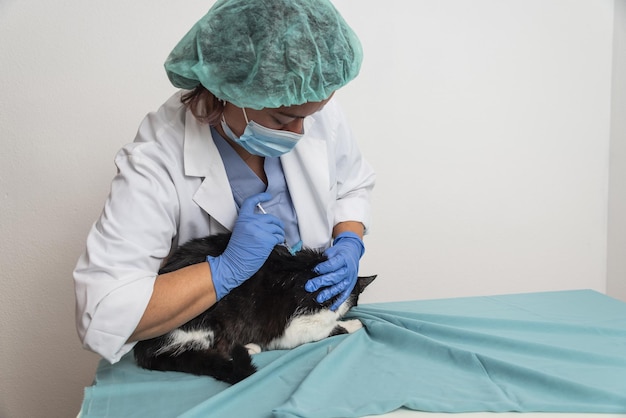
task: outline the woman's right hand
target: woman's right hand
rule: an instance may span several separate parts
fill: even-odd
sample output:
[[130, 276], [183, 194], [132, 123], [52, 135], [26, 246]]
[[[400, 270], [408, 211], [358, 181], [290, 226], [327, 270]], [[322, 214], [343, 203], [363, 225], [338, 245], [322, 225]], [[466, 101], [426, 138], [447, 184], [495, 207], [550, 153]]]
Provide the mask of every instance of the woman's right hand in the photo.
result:
[[276, 216], [270, 214], [256, 213], [257, 204], [268, 201], [272, 196], [268, 193], [261, 193], [249, 197], [242, 203], [239, 214], [234, 226], [230, 240], [223, 254], [217, 257], [208, 256], [207, 260], [211, 268], [212, 278], [218, 300], [256, 273], [265, 262], [275, 245], [285, 242], [284, 226], [282, 221]]

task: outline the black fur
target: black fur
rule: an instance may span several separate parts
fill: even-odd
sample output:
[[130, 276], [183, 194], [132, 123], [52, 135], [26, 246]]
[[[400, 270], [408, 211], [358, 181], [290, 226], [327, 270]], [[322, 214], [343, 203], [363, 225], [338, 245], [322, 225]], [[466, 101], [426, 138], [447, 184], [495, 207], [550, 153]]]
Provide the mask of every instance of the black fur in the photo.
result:
[[[326, 259], [322, 253], [308, 249], [301, 250], [294, 256], [283, 246], [276, 246], [266, 262], [256, 274], [228, 294], [206, 311], [178, 328], [187, 331], [197, 330], [212, 331], [214, 339], [211, 348], [202, 350], [190, 345], [173, 350], [163, 350], [168, 344], [171, 333], [155, 338], [138, 342], [134, 350], [135, 358], [139, 366], [149, 369], [165, 371], [178, 371], [201, 375], [208, 375], [232, 384], [242, 380], [257, 371], [244, 344], [254, 343], [265, 349], [270, 342], [282, 336], [292, 317], [315, 313], [331, 307], [332, 300], [320, 305], [315, 299], [317, 292], [309, 293], [304, 288], [305, 283], [317, 275], [311, 270]], [[221, 234], [193, 240], [178, 248], [159, 273], [165, 273], [205, 261], [207, 255], [217, 256], [223, 253], [231, 234]], [[376, 277], [360, 277], [355, 288], [346, 303], [351, 307], [357, 304], [358, 296]], [[338, 324], [329, 336], [347, 333], [345, 329]]]

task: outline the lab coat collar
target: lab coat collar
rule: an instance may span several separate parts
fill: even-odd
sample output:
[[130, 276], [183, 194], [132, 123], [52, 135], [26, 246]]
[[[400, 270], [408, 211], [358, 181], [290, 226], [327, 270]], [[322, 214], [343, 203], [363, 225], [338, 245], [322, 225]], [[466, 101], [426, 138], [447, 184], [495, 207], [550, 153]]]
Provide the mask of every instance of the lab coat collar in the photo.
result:
[[233, 228], [237, 215], [237, 208], [220, 154], [212, 138], [209, 124], [202, 124], [197, 121], [191, 112], [186, 112], [184, 147], [184, 167], [186, 176], [205, 178], [193, 197], [195, 202], [214, 219], [229, 230]]
[[298, 225], [301, 238], [307, 247], [314, 248], [327, 248], [332, 228], [332, 206], [330, 188], [329, 161], [328, 150], [325, 138], [321, 137], [312, 126], [315, 122], [315, 116], [311, 116], [305, 120], [305, 135], [292, 151], [280, 157], [289, 190], [298, 218]]

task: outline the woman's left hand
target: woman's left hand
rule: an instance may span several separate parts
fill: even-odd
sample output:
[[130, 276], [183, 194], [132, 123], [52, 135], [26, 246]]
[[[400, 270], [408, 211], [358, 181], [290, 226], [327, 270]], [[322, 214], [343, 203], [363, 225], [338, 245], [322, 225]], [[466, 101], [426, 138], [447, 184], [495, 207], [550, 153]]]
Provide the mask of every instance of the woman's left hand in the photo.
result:
[[317, 300], [320, 304], [333, 298], [337, 297], [331, 307], [333, 311], [337, 310], [342, 303], [348, 298], [354, 287], [357, 281], [359, 261], [364, 252], [364, 247], [363, 242], [359, 236], [353, 232], [346, 231], [339, 234], [335, 239], [332, 247], [328, 248], [323, 254], [327, 256], [328, 260], [317, 265], [314, 270], [319, 276], [308, 281], [305, 286], [305, 289], [310, 292], [315, 292], [321, 288], [325, 288], [317, 295]]

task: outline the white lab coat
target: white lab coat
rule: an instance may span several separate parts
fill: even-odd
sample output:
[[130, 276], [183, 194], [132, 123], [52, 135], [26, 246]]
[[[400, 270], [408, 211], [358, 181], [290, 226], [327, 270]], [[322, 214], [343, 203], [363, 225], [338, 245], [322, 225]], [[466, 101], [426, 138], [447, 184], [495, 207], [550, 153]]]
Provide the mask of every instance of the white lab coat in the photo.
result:
[[[200, 124], [181, 103], [179, 91], [156, 112], [149, 114], [141, 124], [134, 142], [122, 148], [114, 159], [119, 171], [112, 182], [111, 191], [101, 215], [89, 232], [85, 251], [80, 258], [74, 271], [77, 329], [84, 346], [114, 364], [135, 345], [126, 342], [136, 327], [150, 299], [158, 270], [172, 249], [193, 238], [231, 230], [237, 217], [237, 211], [223, 163], [206, 124]], [[305, 120], [305, 135], [293, 150], [281, 158], [284, 173], [298, 218], [300, 235], [304, 245], [313, 248], [324, 248], [330, 245], [333, 225], [348, 220], [361, 221], [368, 230], [370, 223], [370, 195], [376, 179], [373, 170], [362, 157], [339, 106], [332, 99], [323, 109]]]

